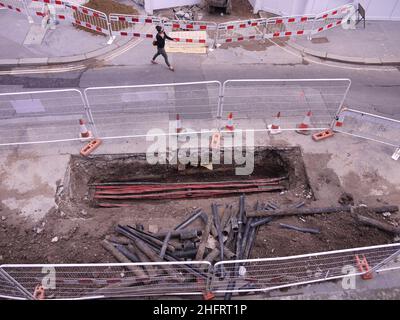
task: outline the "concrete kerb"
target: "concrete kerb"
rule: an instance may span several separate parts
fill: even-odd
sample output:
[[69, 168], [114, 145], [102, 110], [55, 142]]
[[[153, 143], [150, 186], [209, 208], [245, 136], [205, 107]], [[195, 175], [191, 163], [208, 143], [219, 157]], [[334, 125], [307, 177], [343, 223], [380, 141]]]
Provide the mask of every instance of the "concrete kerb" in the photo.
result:
[[78, 62], [81, 62], [98, 57], [113, 51], [130, 43], [139, 40], [135, 38], [133, 39], [119, 39], [119, 41], [115, 41], [110, 45], [96, 50], [81, 54], [68, 56], [54, 57], [32, 58], [8, 59], [0, 59], [0, 67], [9, 67], [32, 66], [42, 66], [62, 64]]
[[347, 56], [343, 56], [322, 51], [315, 50], [307, 48], [298, 44], [288, 41], [287, 45], [294, 49], [298, 51], [303, 55], [307, 55], [320, 58], [329, 61], [339, 62], [346, 63], [362, 65], [374, 65], [387, 66], [400, 65], [400, 56], [391, 58], [381, 58], [377, 57], [373, 58], [355, 57]]

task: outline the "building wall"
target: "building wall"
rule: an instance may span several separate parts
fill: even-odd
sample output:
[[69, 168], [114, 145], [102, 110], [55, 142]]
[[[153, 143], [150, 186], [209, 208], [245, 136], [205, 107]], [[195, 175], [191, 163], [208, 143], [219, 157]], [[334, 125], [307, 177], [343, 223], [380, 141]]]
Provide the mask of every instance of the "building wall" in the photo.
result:
[[357, 1], [349, 0], [249, 0], [253, 7], [255, 12], [262, 10], [271, 12], [280, 15], [298, 15], [319, 13], [349, 3], [360, 3], [366, 10], [367, 19], [372, 20], [400, 20], [400, 0], [361, 0]]

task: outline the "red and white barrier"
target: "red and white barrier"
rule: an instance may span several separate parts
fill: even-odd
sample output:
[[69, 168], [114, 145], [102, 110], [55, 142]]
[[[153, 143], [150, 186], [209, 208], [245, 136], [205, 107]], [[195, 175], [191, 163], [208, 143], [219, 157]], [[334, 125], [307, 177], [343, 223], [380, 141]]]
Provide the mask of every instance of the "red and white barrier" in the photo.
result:
[[218, 24], [218, 32], [216, 38], [216, 43], [221, 44], [249, 40], [262, 40], [267, 19], [250, 19], [248, 20], [236, 21]]
[[25, 12], [25, 6], [23, 1], [17, 0], [1, 0], [0, 3], [0, 8], [5, 8], [14, 11], [14, 12], [23, 13]]
[[139, 24], [161, 24], [161, 19], [157, 17], [149, 16], [126, 15], [120, 14], [110, 14], [110, 21], [112, 21], [119, 22], [117, 21]]
[[241, 29], [258, 27], [265, 26], [266, 22], [266, 19], [249, 19], [251, 20], [235, 21], [224, 23], [222, 23], [218, 25], [218, 30], [237, 30]]
[[355, 8], [353, 4], [348, 4], [338, 8], [324, 12], [320, 14], [316, 15], [314, 22], [313, 30], [312, 34], [316, 34], [333, 28], [347, 23], [346, 17], [350, 15], [355, 12]]
[[212, 22], [200, 21], [191, 21], [171, 20], [167, 20], [169, 21], [164, 21], [163, 24], [164, 28], [171, 28], [174, 32], [174, 29], [178, 29], [192, 31], [202, 31], [217, 30], [217, 24]]

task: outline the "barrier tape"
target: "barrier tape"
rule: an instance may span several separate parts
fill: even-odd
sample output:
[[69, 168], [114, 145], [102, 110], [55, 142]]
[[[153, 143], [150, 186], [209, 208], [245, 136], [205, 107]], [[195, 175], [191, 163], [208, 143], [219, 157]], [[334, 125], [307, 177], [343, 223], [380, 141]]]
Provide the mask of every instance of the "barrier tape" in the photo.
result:
[[79, 20], [75, 19], [72, 23], [80, 26], [85, 27], [92, 30], [107, 34], [109, 33], [109, 30], [107, 29], [102, 28], [91, 24], [87, 22], [83, 22]]
[[104, 13], [100, 13], [95, 11], [93, 11], [87, 8], [74, 5], [73, 5], [66, 3], [66, 7], [68, 7], [77, 12], [79, 12], [86, 15], [102, 19], [106, 21], [107, 21], [107, 17]]
[[64, 2], [60, 0], [31, 0], [34, 2], [38, 2], [50, 4], [59, 5], [65, 5], [65, 2]]
[[133, 23], [150, 24], [154, 24], [154, 23], [158, 24], [161, 23], [161, 20], [162, 19], [149, 16], [127, 16], [112, 14], [110, 14], [110, 21], [116, 21]]
[[10, 5], [3, 3], [0, 2], [0, 7], [9, 8], [7, 9], [18, 11], [16, 12], [22, 13], [22, 9], [17, 7], [14, 7]]
[[163, 23], [164, 27], [171, 27], [177, 29], [186, 29], [198, 31], [209, 30], [216, 30], [216, 25], [211, 25], [206, 23], [196, 22], [188, 22], [184, 23], [180, 22], [167, 22], [169, 21]]
[[267, 20], [265, 19], [261, 19], [257, 20], [252, 20], [235, 22], [235, 23], [230, 22], [223, 24], [219, 24], [218, 26], [218, 30], [236, 30], [241, 29], [254, 27], [261, 26], [265, 26]]
[[271, 18], [267, 20], [267, 24], [273, 24], [271, 25], [280, 24], [286, 24], [293, 23], [306, 22], [314, 20], [314, 17], [303, 16], [301, 17], [287, 17]]
[[153, 34], [148, 34], [132, 32], [120, 31], [118, 32], [112, 31], [113, 35], [129, 36], [141, 38], [149, 38], [153, 39]]

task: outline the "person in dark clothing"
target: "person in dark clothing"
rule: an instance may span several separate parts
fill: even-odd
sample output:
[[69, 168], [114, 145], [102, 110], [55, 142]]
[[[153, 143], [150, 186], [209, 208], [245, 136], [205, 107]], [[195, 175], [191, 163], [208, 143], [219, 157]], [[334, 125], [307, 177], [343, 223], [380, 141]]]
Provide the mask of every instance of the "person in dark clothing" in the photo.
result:
[[154, 64], [158, 63], [154, 60], [160, 55], [164, 56], [165, 62], [171, 71], [174, 71], [174, 69], [169, 63], [167, 54], [165, 50], [165, 42], [166, 38], [168, 40], [175, 41], [174, 39], [170, 37], [166, 34], [161, 26], [156, 26], [157, 33], [155, 42], [154, 43], [157, 47], [157, 53], [156, 53], [151, 61]]

